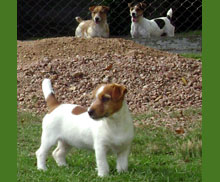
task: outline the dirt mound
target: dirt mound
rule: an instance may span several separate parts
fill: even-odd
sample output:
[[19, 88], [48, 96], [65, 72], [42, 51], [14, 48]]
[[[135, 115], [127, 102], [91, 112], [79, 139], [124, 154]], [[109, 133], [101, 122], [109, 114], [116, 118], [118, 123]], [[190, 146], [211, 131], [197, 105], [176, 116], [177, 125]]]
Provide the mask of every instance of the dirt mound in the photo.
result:
[[32, 41], [18, 42], [17, 49], [18, 49], [17, 62], [17, 91], [18, 109], [24, 110], [25, 109], [34, 112], [46, 112], [46, 107], [41, 88], [42, 79], [47, 77], [52, 79], [54, 89], [57, 97], [60, 101], [88, 106], [91, 102], [90, 93], [100, 83], [116, 82], [125, 85], [128, 89], [127, 100], [130, 108], [133, 113], [140, 113], [148, 111], [149, 108], [162, 109], [165, 107], [170, 108], [178, 108], [201, 107], [202, 99], [202, 91], [201, 62], [193, 59], [184, 58], [177, 55], [164, 52], [153, 49], [140, 45], [128, 40], [112, 38], [108, 39], [97, 38], [91, 39], [84, 39], [68, 37], [62, 37], [60, 38], [54, 38]]

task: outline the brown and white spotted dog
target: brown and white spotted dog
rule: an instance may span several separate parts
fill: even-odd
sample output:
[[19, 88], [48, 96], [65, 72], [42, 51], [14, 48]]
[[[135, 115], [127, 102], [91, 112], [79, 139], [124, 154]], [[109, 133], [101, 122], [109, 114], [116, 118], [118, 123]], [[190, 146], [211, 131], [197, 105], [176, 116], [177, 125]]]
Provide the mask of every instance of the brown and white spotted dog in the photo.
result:
[[76, 20], [79, 24], [77, 28], [76, 27], [75, 36], [78, 37], [90, 38], [95, 37], [102, 37], [106, 38], [109, 37], [109, 27], [107, 21], [107, 14], [109, 10], [109, 7], [105, 6], [93, 6], [89, 8], [89, 9], [92, 15], [92, 20], [83, 20], [79, 17], [74, 18], [76, 19]]
[[127, 90], [123, 85], [115, 84], [116, 83], [110, 84], [102, 85], [96, 89], [93, 94], [93, 101], [90, 107], [87, 109], [81, 106], [70, 104], [61, 104], [56, 98], [51, 83], [49, 79], [44, 79], [42, 85], [43, 93], [49, 109], [49, 112], [44, 116], [42, 126], [41, 147], [36, 151], [37, 163], [37, 168], [40, 170], [46, 170], [46, 160], [48, 152], [53, 145], [58, 144], [52, 154], [58, 166], [65, 166], [66, 164], [65, 156], [72, 147], [94, 150], [95, 151], [96, 161], [98, 172], [98, 176], [102, 177], [108, 175], [109, 171], [109, 167], [106, 156], [110, 152], [116, 153], [117, 158], [116, 167], [118, 172], [125, 172], [128, 168], [128, 157], [134, 133], [133, 128], [133, 123], [131, 117], [125, 98]]
[[147, 19], [143, 17], [143, 14], [146, 8], [146, 4], [142, 2], [134, 5], [130, 3], [128, 3], [128, 7], [130, 8], [130, 14], [132, 23], [131, 24], [131, 29], [130, 31], [132, 38], [147, 38], [154, 37], [167, 36], [171, 37], [174, 36], [175, 27], [171, 24], [171, 20], [172, 16], [173, 13], [171, 7], [169, 10], [166, 17], [161, 17], [150, 20]]

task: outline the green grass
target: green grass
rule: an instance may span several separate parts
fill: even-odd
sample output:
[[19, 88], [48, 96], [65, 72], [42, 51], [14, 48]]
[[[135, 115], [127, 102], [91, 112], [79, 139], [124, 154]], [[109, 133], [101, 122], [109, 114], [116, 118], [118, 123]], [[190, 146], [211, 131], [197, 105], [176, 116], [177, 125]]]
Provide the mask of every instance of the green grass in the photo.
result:
[[202, 35], [202, 30], [196, 30], [195, 31], [191, 31], [185, 32], [177, 33], [174, 35], [188, 36], [198, 35]]
[[[118, 174], [115, 169], [115, 156], [109, 156], [108, 159], [110, 166], [110, 177], [102, 178], [97, 177], [96, 167], [94, 153], [82, 150], [73, 149], [67, 156], [67, 161], [70, 167], [58, 167], [53, 159], [51, 155], [52, 149], [47, 161], [48, 170], [46, 172], [38, 171], [36, 168], [36, 161], [35, 152], [38, 148], [40, 144], [41, 126], [41, 118], [29, 113], [24, 113], [18, 112], [18, 130], [17, 153], [17, 181], [44, 181], [51, 182], [86, 181], [90, 182], [99, 181], [112, 181], [116, 182], [133, 181], [143, 182], [141, 181], [168, 182], [179, 182], [183, 181], [188, 182], [196, 182], [201, 181], [201, 158], [202, 154], [201, 149], [201, 121], [194, 121], [189, 131], [182, 135], [177, 134], [176, 132], [161, 126], [156, 127], [149, 122], [147, 126], [143, 125], [135, 129], [135, 137], [132, 145], [132, 149], [129, 158], [129, 171], [126, 173]], [[144, 119], [148, 121], [148, 119], [158, 113], [152, 113], [150, 114], [144, 114], [133, 117], [135, 122], [140, 121]], [[190, 110], [185, 113], [187, 117], [198, 114], [198, 112]], [[163, 113], [160, 117], [164, 117]]]
[[190, 53], [192, 54], [179, 54], [182, 56], [187, 58], [191, 58], [195, 59], [202, 60], [202, 54], [196, 54]]

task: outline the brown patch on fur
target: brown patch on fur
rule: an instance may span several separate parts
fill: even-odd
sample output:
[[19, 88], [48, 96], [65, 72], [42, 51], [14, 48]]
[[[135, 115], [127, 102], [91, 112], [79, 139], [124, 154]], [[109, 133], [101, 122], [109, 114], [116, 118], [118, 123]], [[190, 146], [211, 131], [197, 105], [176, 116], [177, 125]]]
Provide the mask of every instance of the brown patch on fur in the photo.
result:
[[141, 9], [145, 10], [147, 5], [143, 2], [139, 3], [138, 5]]
[[92, 21], [96, 15], [100, 17], [101, 17], [100, 25], [101, 24], [102, 24], [106, 22], [107, 18], [107, 12], [109, 11], [109, 7], [105, 6], [93, 6], [88, 9], [91, 11], [92, 15]]
[[50, 113], [56, 108], [60, 105], [60, 101], [59, 103], [57, 99], [56, 99], [54, 94], [52, 92], [47, 98], [46, 100], [49, 111], [47, 112]]
[[[92, 14], [92, 17], [94, 17], [94, 15], [99, 14], [100, 16], [105, 18], [106, 18], [107, 12], [109, 11], [109, 7], [105, 6], [91, 6], [89, 9]], [[103, 16], [100, 15], [105, 15]]]
[[139, 6], [141, 5], [138, 5], [134, 7], [134, 8], [137, 13], [137, 17], [142, 16], [144, 12], [144, 10]]
[[[105, 23], [107, 19], [107, 12], [109, 11], [109, 7], [105, 6], [93, 6], [88, 9], [91, 11], [92, 15], [92, 19], [94, 22], [94, 18], [97, 14], [97, 16], [101, 17], [101, 21], [99, 23], [100, 25], [106, 24]], [[104, 25], [105, 30], [107, 31], [106, 28], [106, 26]]]
[[[122, 106], [125, 94], [126, 94], [127, 90], [124, 86], [117, 84], [107, 84], [102, 91], [95, 100], [90, 108], [90, 110], [94, 110], [94, 118], [108, 117], [109, 116], [120, 110], [120, 109]], [[96, 93], [98, 89], [96, 89], [95, 95]], [[99, 86], [98, 88], [100, 88]]]
[[[84, 23], [81, 27], [82, 36], [83, 35], [88, 35], [88, 31], [89, 27], [94, 27], [98, 25], [98, 26], [102, 27], [109, 37], [109, 27], [107, 23], [107, 12], [109, 11], [109, 7], [105, 6], [91, 6], [89, 9], [91, 13], [92, 17], [92, 20], [85, 20], [85, 21], [81, 19], [79, 18], [81, 17], [76, 17], [76, 21], [81, 22], [79, 23], [84, 22]], [[100, 22], [99, 20], [98, 24], [95, 23], [94, 18], [96, 15], [100, 17]]]
[[77, 115], [79, 115], [83, 113], [87, 112], [87, 109], [81, 106], [76, 106], [74, 109], [73, 107], [72, 114]]
[[91, 98], [92, 97], [94, 99], [98, 90], [100, 87], [105, 85], [106, 84], [101, 84], [97, 86], [92, 92]]
[[128, 3], [128, 7], [130, 8], [130, 12], [134, 10], [138, 13], [137, 14], [136, 18], [138, 18], [143, 15], [143, 14], [145, 10], [147, 5], [145, 3], [141, 2], [142, 3], [138, 3], [138, 4], [134, 6], [133, 7], [131, 3]]

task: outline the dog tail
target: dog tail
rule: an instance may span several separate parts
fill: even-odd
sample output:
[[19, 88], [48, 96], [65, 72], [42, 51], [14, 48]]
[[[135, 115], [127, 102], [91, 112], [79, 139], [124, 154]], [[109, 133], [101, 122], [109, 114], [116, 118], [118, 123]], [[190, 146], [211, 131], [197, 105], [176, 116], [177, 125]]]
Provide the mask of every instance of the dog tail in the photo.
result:
[[76, 17], [75, 18], [78, 23], [80, 23], [84, 20], [80, 17], [78, 16]]
[[172, 8], [170, 8], [167, 13], [167, 17], [170, 21], [171, 20], [173, 13]]
[[56, 107], [60, 105], [60, 104], [56, 98], [55, 97], [54, 93], [50, 79], [47, 79], [47, 78], [43, 80], [42, 84], [42, 88], [45, 100], [46, 100], [49, 111], [49, 113], [53, 111]]

